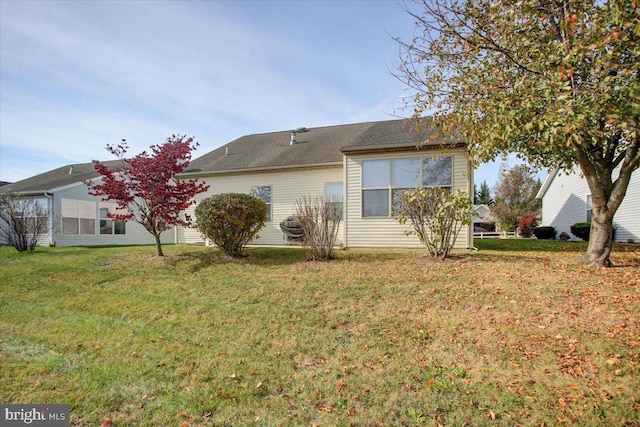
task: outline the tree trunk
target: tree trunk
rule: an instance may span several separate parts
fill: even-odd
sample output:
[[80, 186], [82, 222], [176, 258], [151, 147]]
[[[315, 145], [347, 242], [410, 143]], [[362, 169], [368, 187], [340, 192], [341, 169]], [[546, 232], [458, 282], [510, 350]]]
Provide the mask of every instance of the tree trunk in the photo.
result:
[[162, 249], [160, 238], [160, 233], [155, 233], [154, 236], [155, 237], [157, 253], [159, 257], [163, 257], [164, 255]]
[[598, 215], [594, 214], [591, 221], [591, 226], [588, 245], [586, 253], [582, 257], [580, 262], [590, 266], [601, 267], [612, 267], [613, 265], [610, 259], [610, 255], [613, 243], [613, 216], [602, 213]]

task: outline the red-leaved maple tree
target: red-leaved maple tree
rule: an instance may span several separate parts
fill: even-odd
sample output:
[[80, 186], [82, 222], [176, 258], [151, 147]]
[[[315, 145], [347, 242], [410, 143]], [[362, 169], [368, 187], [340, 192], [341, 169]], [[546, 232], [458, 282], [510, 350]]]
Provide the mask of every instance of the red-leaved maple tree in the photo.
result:
[[152, 153], [143, 152], [131, 158], [125, 158], [129, 148], [124, 138], [119, 145], [107, 145], [107, 150], [122, 160], [122, 166], [114, 168], [110, 167], [99, 161], [93, 160], [95, 170], [103, 176], [97, 182], [85, 181], [91, 195], [102, 197], [104, 201], [116, 201], [118, 209], [116, 213], [109, 213], [108, 217], [116, 221], [125, 221], [132, 220], [144, 226], [155, 238], [158, 256], [164, 256], [161, 245], [160, 234], [175, 225], [190, 226], [191, 216], [181, 213], [195, 202], [194, 197], [208, 189], [208, 185], [194, 180], [174, 180], [175, 175], [184, 171], [191, 159], [191, 153], [199, 144], [191, 137], [187, 138], [183, 135], [171, 135], [164, 144], [150, 146]]

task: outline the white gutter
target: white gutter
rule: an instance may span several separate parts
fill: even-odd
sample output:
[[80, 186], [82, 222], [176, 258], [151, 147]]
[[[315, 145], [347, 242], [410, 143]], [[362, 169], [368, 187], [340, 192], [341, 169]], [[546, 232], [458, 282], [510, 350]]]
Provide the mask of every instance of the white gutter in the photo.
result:
[[348, 245], [347, 237], [348, 235], [348, 223], [347, 219], [348, 215], [348, 204], [347, 177], [347, 159], [346, 155], [343, 155], [343, 249], [347, 249]]
[[46, 191], [42, 194], [51, 202], [47, 203], [50, 204], [49, 215], [49, 220], [50, 228], [49, 232], [51, 236], [50, 242], [52, 246], [56, 246], [55, 237], [55, 229], [56, 225], [54, 222], [55, 215], [54, 214], [54, 195], [49, 193]]

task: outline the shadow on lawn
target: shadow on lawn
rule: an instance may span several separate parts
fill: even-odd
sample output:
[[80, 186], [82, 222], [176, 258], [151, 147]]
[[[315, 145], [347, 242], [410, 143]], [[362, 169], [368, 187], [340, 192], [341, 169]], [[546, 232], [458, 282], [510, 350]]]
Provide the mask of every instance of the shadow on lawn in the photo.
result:
[[185, 263], [191, 264], [189, 271], [194, 272], [217, 265], [234, 264], [242, 264], [271, 266], [288, 265], [305, 262], [305, 252], [299, 249], [279, 248], [251, 248], [246, 250], [244, 256], [236, 258], [228, 256], [218, 249], [214, 248], [209, 248], [199, 251], [180, 252], [173, 255], [168, 261], [168, 265], [174, 265]]
[[405, 260], [409, 257], [421, 257], [420, 253], [416, 254], [415, 251], [403, 250], [394, 251], [362, 250], [334, 250], [332, 259], [328, 261], [307, 261], [306, 251], [301, 248], [284, 248], [255, 247], [246, 249], [245, 256], [237, 258], [230, 257], [218, 249], [214, 248], [208, 248], [204, 250], [174, 253], [167, 261], [168, 264], [175, 267], [179, 264], [190, 264], [188, 268], [191, 272], [195, 272], [218, 265], [236, 264], [243, 265], [253, 265], [271, 267], [300, 264], [315, 264], [352, 263], [356, 265], [362, 263], [376, 263]]

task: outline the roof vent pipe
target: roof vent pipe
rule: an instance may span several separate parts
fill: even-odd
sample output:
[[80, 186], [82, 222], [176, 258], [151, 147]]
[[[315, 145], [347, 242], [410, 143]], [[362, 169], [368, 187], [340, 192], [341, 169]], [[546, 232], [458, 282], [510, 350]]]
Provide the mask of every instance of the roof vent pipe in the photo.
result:
[[70, 175], [74, 173], [74, 167], [72, 164], [69, 169], [68, 174]]
[[225, 156], [228, 156], [229, 154], [229, 149], [227, 146], [225, 149]]
[[297, 143], [296, 140], [296, 132], [292, 130], [291, 135], [290, 145], [295, 145]]

